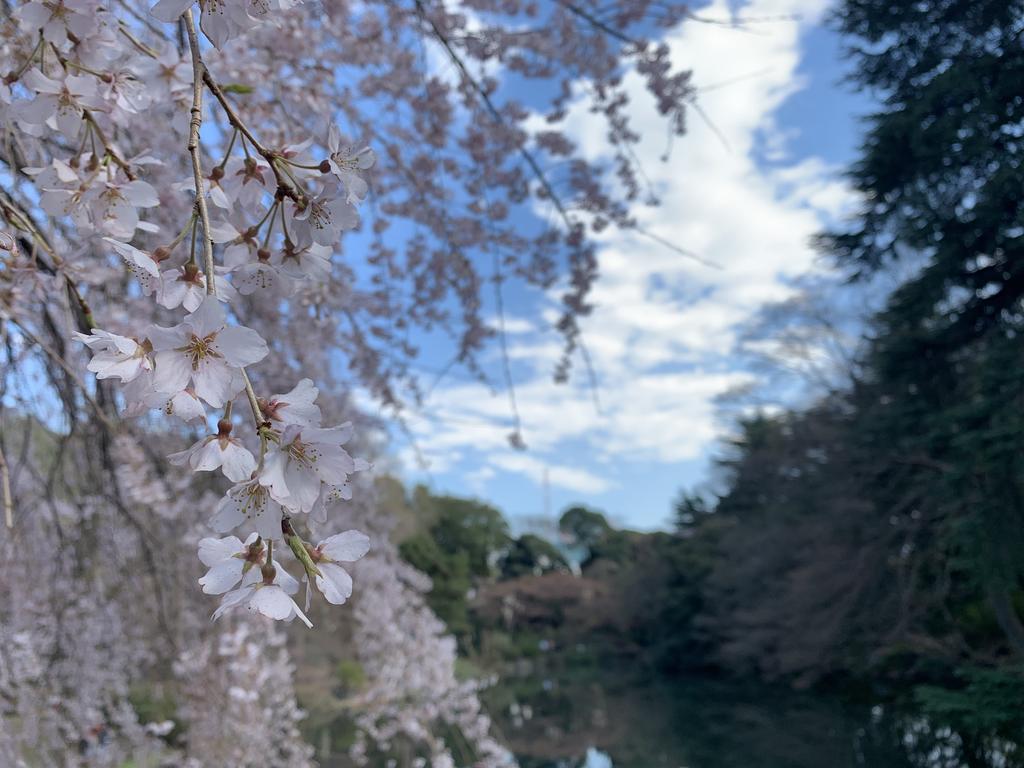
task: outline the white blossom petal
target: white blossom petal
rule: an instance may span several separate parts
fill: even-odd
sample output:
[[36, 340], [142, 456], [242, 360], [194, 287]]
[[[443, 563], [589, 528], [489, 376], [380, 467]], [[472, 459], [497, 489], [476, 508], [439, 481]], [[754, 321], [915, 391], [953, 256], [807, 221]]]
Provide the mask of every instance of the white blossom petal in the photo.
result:
[[230, 365], [239, 367], [251, 365], [260, 361], [268, 354], [269, 350], [266, 343], [257, 332], [251, 329], [239, 326], [230, 326], [219, 332], [214, 345], [216, 349]]
[[[157, 391], [169, 394], [176, 393], [185, 388], [192, 373], [190, 362], [187, 357], [175, 351], [156, 352], [153, 379], [153, 386]], [[219, 407], [220, 403], [210, 403], [215, 407]]]
[[194, 0], [160, 0], [151, 8], [150, 12], [154, 17], [161, 21], [169, 23], [175, 22], [187, 9], [193, 5]]
[[365, 534], [356, 530], [349, 530], [326, 538], [318, 547], [322, 552], [332, 560], [347, 562], [353, 562], [363, 557], [370, 550], [370, 538]]
[[344, 604], [352, 594], [353, 584], [351, 577], [342, 567], [332, 563], [319, 563], [318, 567], [322, 574], [315, 577], [317, 587], [329, 603], [336, 605]]
[[223, 594], [236, 586], [242, 578], [245, 561], [240, 557], [232, 556], [213, 566], [199, 581], [203, 588], [203, 592], [207, 594]]
[[243, 542], [234, 536], [217, 539], [210, 537], [202, 539], [199, 543], [198, 556], [202, 563], [209, 567], [218, 563], [243, 549]]
[[[197, 396], [215, 408], [219, 408], [234, 397], [242, 389], [237, 385], [231, 369], [221, 361], [211, 358], [204, 358], [191, 373]], [[179, 355], [183, 359], [187, 359]]]

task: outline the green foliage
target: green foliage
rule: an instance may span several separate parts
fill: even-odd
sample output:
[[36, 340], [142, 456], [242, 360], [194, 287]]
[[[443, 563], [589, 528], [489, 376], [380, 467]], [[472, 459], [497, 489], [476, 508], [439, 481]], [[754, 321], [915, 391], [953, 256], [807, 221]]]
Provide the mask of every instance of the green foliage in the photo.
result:
[[403, 542], [399, 548], [400, 555], [413, 566], [432, 578], [432, 587], [428, 597], [429, 605], [455, 636], [461, 640], [470, 632], [467, 597], [472, 584], [468, 557], [465, 552], [445, 552], [430, 534], [418, 534]]
[[342, 659], [337, 664], [335, 668], [335, 676], [341, 684], [346, 692], [352, 692], [360, 690], [366, 681], [365, 673], [363, 667], [356, 661], [352, 659]]
[[894, 3], [889, 0], [845, 0], [834, 12], [837, 27], [852, 38], [850, 48], [857, 67], [854, 81], [884, 97], [884, 107], [871, 117], [860, 158], [851, 171], [851, 179], [869, 202], [850, 228], [829, 234], [825, 243], [841, 262], [865, 274], [915, 253], [927, 257], [922, 269], [903, 284], [893, 299], [891, 310], [910, 322], [907, 331], [941, 347], [954, 347], [1004, 324], [1024, 291], [1024, 245], [1019, 234], [1022, 201], [1019, 193], [1024, 145], [1019, 127], [1024, 114], [1020, 83], [1024, 77], [1024, 49], [1019, 30], [1024, 7], [1022, 0], [939, 0], [927, 3]]
[[468, 597], [477, 582], [497, 576], [499, 563], [505, 556], [511, 544], [507, 523], [498, 509], [479, 501], [449, 496], [434, 496], [422, 485], [413, 490], [410, 507], [422, 524], [419, 532], [409, 535], [399, 544], [399, 552], [405, 560], [432, 579], [433, 584], [427, 602], [465, 649], [473, 630], [469, 616]]
[[703, 520], [712, 510], [712, 506], [704, 496], [684, 491], [674, 505], [674, 526], [677, 533], [685, 535]]
[[[1024, 625], [1013, 605], [1024, 579], [1024, 456], [1019, 448], [1024, 429], [1024, 379], [1019, 375], [1024, 289], [1024, 203], [1019, 191], [1024, 185], [1024, 98], [1019, 87], [1024, 77], [1024, 45], [1020, 33], [1024, 4], [1021, 0], [940, 0], [926, 4], [892, 3], [885, 0], [846, 0], [836, 11], [837, 26], [855, 39], [856, 81], [885, 95], [884, 108], [872, 116], [860, 159], [850, 177], [870, 202], [849, 228], [829, 234], [823, 241], [840, 262], [865, 275], [890, 262], [914, 258], [921, 266], [895, 291], [882, 314], [866, 360], [868, 376], [856, 401], [858, 440], [880, 458], [876, 472], [885, 485], [899, 479], [901, 495], [912, 497], [923, 520], [930, 522], [924, 547], [960, 571], [967, 583], [952, 589], [946, 606], [959, 614], [959, 605], [976, 606], [979, 594], [1006, 641], [1017, 653], [1024, 653]], [[887, 505], [901, 503], [893, 486]]]
[[958, 673], [962, 683], [959, 687], [918, 686], [915, 691], [915, 699], [924, 713], [931, 716], [938, 722], [977, 734], [1017, 738], [1024, 732], [1024, 667], [1012, 667], [1004, 669], [982, 668], [966, 668]]
[[475, 577], [490, 577], [494, 572], [496, 562], [506, 549], [510, 540], [508, 526], [500, 511], [489, 505], [476, 500], [447, 496], [431, 496], [422, 504], [430, 507], [435, 521], [430, 528], [430, 535], [443, 553], [448, 556], [465, 554], [470, 574]]
[[625, 563], [634, 557], [633, 542], [633, 536], [630, 532], [610, 529], [590, 546], [590, 558], [584, 565], [588, 565], [597, 561], [603, 561], [620, 564]]
[[173, 686], [165, 684], [138, 683], [129, 690], [129, 700], [138, 718], [140, 723], [161, 723], [169, 720], [175, 722], [174, 729], [164, 738], [167, 742], [172, 743], [178, 740], [184, 732], [185, 724], [180, 720], [177, 701], [174, 695]]
[[178, 707], [177, 703], [168, 686], [160, 685], [138, 684], [132, 688], [129, 694], [129, 700], [138, 717], [140, 722], [161, 722], [175, 719]]
[[254, 87], [240, 83], [228, 83], [221, 85], [221, 90], [227, 93], [241, 94], [246, 95], [254, 92]]
[[518, 539], [512, 542], [501, 564], [501, 574], [503, 579], [514, 578], [525, 575], [538, 575], [554, 571], [566, 571], [570, 569], [564, 557], [555, 546], [546, 540], [533, 534], [525, 534]]
[[708, 578], [720, 561], [719, 540], [731, 527], [730, 521], [703, 508], [681, 528], [676, 536], [658, 538], [656, 549], [637, 564], [641, 571], [650, 571], [653, 557], [660, 563], [660, 575], [651, 584], [641, 585], [648, 596], [647, 610], [636, 618], [632, 634], [637, 642], [646, 648], [652, 662], [669, 673], [678, 673], [706, 667], [712, 651], [708, 629], [700, 623], [708, 617]]
[[[868, 278], [898, 261], [912, 266], [877, 318], [847, 390], [802, 410], [744, 418], [718, 469], [724, 490], [711, 515], [703, 499], [685, 495], [677, 506], [677, 532], [689, 544], [676, 552], [682, 567], [696, 579], [670, 578], [677, 625], [698, 636], [714, 662], [730, 670], [806, 682], [883, 673], [916, 679], [942, 676], [966, 659], [978, 664], [1024, 653], [1024, 450], [1024, 376], [1020, 376], [1024, 289], [1024, 132], [1024, 43], [1020, 34], [1024, 0], [939, 0], [927, 3], [844, 0], [834, 10], [834, 23], [847, 36], [857, 69], [853, 81], [881, 96], [882, 106], [870, 117], [861, 155], [849, 175], [866, 202], [856, 217], [821, 238], [821, 246], [855, 278]], [[977, 680], [943, 696], [927, 688], [929, 701], [947, 706], [985, 690]]]
[[632, 552], [629, 533], [614, 529], [601, 512], [577, 505], [565, 510], [559, 521], [559, 528], [562, 534], [570, 540], [574, 546], [583, 548], [588, 552], [581, 565], [585, 568], [600, 560], [614, 564], [623, 564], [632, 557]]
[[600, 513], [583, 506], [573, 506], [566, 510], [562, 515], [559, 521], [559, 528], [562, 533], [570, 538], [575, 545], [590, 548], [610, 531], [611, 527], [604, 516]]

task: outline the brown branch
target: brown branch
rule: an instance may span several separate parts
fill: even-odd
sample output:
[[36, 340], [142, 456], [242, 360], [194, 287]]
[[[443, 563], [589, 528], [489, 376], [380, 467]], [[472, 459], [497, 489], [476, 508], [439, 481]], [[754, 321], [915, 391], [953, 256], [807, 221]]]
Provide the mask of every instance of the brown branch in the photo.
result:
[[204, 179], [201, 164], [199, 137], [202, 120], [203, 88], [203, 76], [205, 72], [205, 66], [200, 55], [198, 38], [191, 8], [182, 14], [188, 38], [193, 72], [193, 99], [190, 111], [191, 116], [188, 142], [187, 146], [190, 155], [195, 187], [195, 203], [203, 229], [204, 266], [207, 296], [216, 296], [216, 284], [214, 268], [214, 256], [209, 213], [205, 196], [203, 183]]
[[302, 196], [302, 191], [296, 189], [289, 179], [282, 174], [278, 165], [279, 157], [277, 153], [263, 145], [239, 116], [225, 94], [208, 69], [203, 66], [202, 79], [224, 111], [230, 124], [242, 134], [245, 140], [249, 141], [253, 147], [268, 163], [275, 176], [280, 193], [298, 202]]
[[645, 46], [643, 42], [626, 35], [607, 24], [593, 14], [566, 0], [557, 0], [558, 4], [575, 15], [584, 20], [600, 31], [621, 42], [635, 46], [638, 50], [642, 50]]
[[2, 445], [0, 445], [0, 488], [2, 488], [4, 515], [5, 524], [8, 529], [13, 529], [13, 500], [10, 479], [9, 468], [4, 453]]
[[[455, 50], [449, 39], [436, 23], [428, 16], [421, 0], [415, 0], [417, 15], [429, 25], [434, 36], [442, 45], [453, 63], [459, 70], [466, 83], [477, 93], [489, 114], [502, 127], [507, 127], [506, 122], [487, 92], [475, 77], [470, 73], [466, 64]], [[566, 226], [571, 230], [575, 228], [575, 224], [561, 200], [551, 185], [537, 160], [525, 145], [520, 143], [517, 148], [520, 155], [526, 163], [563, 220]]]

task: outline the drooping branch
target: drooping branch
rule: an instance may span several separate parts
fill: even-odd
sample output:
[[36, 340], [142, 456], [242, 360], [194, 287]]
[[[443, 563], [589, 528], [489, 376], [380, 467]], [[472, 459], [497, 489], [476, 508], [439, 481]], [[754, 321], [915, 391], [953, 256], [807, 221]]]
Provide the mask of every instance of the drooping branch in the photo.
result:
[[213, 245], [211, 233], [211, 225], [204, 187], [204, 176], [201, 164], [200, 133], [202, 121], [203, 97], [203, 77], [206, 69], [201, 57], [196, 29], [191, 9], [187, 9], [182, 17], [188, 40], [192, 66], [193, 95], [190, 115], [188, 147], [192, 168], [195, 187], [195, 205], [198, 212], [203, 232], [204, 269], [207, 295], [216, 296], [216, 287]]

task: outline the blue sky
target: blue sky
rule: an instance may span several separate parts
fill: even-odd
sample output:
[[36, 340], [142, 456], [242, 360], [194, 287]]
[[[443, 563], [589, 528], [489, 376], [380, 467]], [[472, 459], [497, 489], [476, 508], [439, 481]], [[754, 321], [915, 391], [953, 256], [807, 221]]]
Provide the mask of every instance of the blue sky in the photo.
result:
[[[734, 6], [716, 2], [698, 10], [701, 18], [728, 19], [732, 6], [741, 18], [756, 19], [740, 29], [690, 22], [665, 36], [678, 63], [693, 69], [702, 107], [714, 128], [691, 112], [688, 135], [675, 141], [670, 160], [662, 163], [666, 131], [637, 79], [628, 80], [636, 94], [638, 126], [649, 129], [638, 153], [662, 200], [662, 207], [635, 212], [647, 229], [720, 266], [711, 268], [628, 233], [610, 232], [600, 240], [601, 279], [593, 297], [598, 307], [582, 328], [599, 380], [596, 397], [581, 374], [566, 386], [553, 384], [550, 373], [561, 344], [549, 325], [557, 310], [554, 296], [515, 294], [505, 297], [509, 352], [528, 451], [514, 451], [506, 442], [511, 422], [507, 394], [457, 375], [444, 379], [421, 408], [405, 414], [418, 451], [396, 434], [394, 446], [400, 472], [410, 482], [424, 482], [436, 490], [485, 498], [519, 521], [543, 513], [547, 481], [547, 507], [553, 515], [573, 502], [599, 507], [620, 524], [644, 530], [665, 526], [678, 490], [704, 484], [719, 438], [729, 430], [713, 403], [717, 395], [752, 378], [735, 352], [739, 330], [764, 304], [790, 298], [795, 278], [826, 269], [808, 243], [813, 234], [848, 210], [855, 201], [841, 179], [842, 167], [854, 157], [861, 129], [857, 117], [870, 109], [870, 101], [839, 82], [845, 70], [840, 40], [820, 23], [828, 4], [822, 0], [756, 0]], [[589, 158], [604, 156], [603, 125], [582, 111], [570, 114], [567, 128]], [[489, 364], [501, 364], [494, 349]]]

